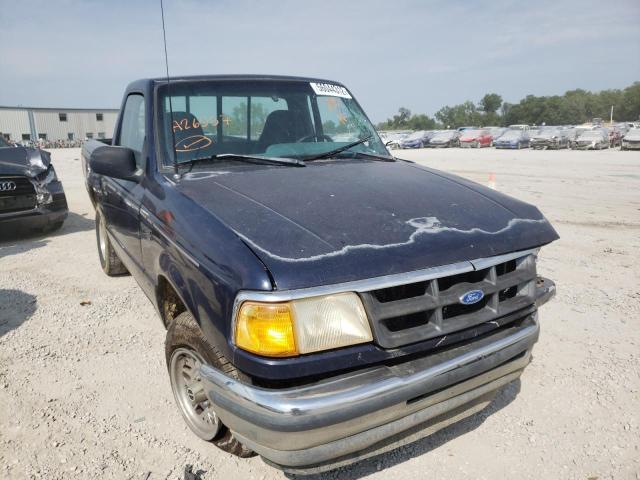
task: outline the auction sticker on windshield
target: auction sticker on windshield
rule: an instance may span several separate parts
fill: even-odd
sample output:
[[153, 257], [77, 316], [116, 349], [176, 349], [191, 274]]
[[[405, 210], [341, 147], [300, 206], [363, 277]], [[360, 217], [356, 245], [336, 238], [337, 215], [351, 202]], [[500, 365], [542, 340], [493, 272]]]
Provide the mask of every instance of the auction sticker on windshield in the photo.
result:
[[310, 85], [314, 91], [318, 95], [331, 96], [335, 96], [345, 98], [352, 98], [350, 94], [347, 89], [341, 86], [333, 84], [325, 83], [318, 83], [310, 82]]

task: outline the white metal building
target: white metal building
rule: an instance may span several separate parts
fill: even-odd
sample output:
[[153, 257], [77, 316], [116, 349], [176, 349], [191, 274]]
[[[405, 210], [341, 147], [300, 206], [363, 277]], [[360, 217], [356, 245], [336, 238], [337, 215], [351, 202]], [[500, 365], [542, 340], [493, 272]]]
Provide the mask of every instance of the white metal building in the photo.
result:
[[59, 108], [15, 107], [0, 106], [0, 135], [11, 141], [17, 142], [42, 139], [50, 141], [65, 140], [83, 140], [87, 138], [111, 138], [114, 130], [118, 113], [118, 109], [81, 109]]

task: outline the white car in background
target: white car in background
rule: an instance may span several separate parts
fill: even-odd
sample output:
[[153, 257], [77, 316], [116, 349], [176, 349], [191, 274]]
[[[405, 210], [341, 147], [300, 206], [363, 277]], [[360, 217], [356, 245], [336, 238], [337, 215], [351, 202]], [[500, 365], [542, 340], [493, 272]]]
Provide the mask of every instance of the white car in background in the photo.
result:
[[631, 128], [622, 139], [620, 150], [640, 150], [640, 128]]
[[387, 147], [387, 148], [392, 150], [401, 148], [401, 141], [414, 132], [408, 131], [403, 131], [401, 132], [380, 132], [379, 134], [382, 140]]

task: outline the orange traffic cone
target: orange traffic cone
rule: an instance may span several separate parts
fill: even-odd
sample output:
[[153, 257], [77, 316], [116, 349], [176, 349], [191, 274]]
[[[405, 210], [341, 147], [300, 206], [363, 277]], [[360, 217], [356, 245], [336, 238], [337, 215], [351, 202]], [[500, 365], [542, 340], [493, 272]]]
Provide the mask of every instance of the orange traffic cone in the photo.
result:
[[490, 172], [487, 186], [490, 188], [495, 190], [496, 188], [495, 174]]

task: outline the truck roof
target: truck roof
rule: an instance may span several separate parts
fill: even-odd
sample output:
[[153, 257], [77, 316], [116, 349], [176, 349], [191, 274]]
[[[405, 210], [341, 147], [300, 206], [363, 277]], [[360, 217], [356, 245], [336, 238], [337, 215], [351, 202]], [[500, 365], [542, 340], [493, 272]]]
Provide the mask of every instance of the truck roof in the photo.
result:
[[[329, 83], [341, 85], [341, 83], [334, 80], [323, 79], [310, 77], [289, 76], [277, 75], [250, 74], [227, 74], [223, 75], [204, 75], [182, 76], [169, 77], [170, 81], [177, 83], [188, 81], [281, 81], [304, 82]], [[158, 84], [163, 84], [167, 82], [167, 77], [158, 77], [154, 78], [144, 78], [131, 82], [127, 87], [127, 93], [133, 90], [142, 91], [152, 88]]]

